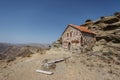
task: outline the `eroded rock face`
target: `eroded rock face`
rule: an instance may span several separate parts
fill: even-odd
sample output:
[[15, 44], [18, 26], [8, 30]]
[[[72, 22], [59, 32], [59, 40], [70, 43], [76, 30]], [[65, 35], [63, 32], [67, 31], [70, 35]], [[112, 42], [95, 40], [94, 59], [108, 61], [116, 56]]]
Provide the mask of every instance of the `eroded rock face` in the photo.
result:
[[92, 26], [88, 26], [91, 27], [91, 31], [93, 26], [94, 26], [97, 32], [96, 39], [97, 40], [93, 48], [92, 49], [93, 52], [99, 52], [103, 54], [100, 56], [105, 57], [106, 57], [115, 62], [120, 63], [120, 59], [119, 61], [120, 57], [120, 12], [116, 14], [115, 14], [112, 16], [103, 17], [100, 19], [96, 21], [95, 20]]
[[120, 21], [118, 20], [120, 19], [115, 16], [108, 16], [106, 17], [102, 17], [101, 20], [103, 23], [110, 24]]
[[103, 17], [100, 19], [94, 22], [92, 26], [91, 27], [95, 26], [94, 27], [96, 26], [96, 28], [95, 28], [97, 32], [96, 38], [97, 40], [98, 41], [102, 39], [104, 39], [108, 42], [112, 41], [114, 43], [120, 43], [120, 19], [117, 17], [120, 16], [120, 13], [115, 14], [117, 15]]

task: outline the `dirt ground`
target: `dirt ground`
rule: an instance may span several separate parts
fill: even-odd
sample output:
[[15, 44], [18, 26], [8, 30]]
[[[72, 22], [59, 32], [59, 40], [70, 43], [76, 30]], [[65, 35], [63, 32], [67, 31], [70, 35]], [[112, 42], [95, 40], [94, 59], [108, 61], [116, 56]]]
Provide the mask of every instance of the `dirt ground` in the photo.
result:
[[[113, 65], [105, 63], [101, 60], [98, 58], [93, 56], [91, 57], [86, 56], [86, 54], [79, 54], [73, 53], [75, 54], [68, 52], [64, 51], [61, 49], [52, 49], [48, 51], [47, 50], [46, 54], [42, 54], [42, 55], [38, 53], [31, 55], [31, 57], [21, 58], [20, 57], [16, 59], [16, 60], [9, 63], [6, 63], [2, 61], [0, 61], [0, 80], [120, 80], [120, 66], [118, 65]], [[56, 64], [56, 68], [53, 70], [49, 70], [51, 71], [55, 74], [52, 75], [48, 75], [36, 72], [37, 69], [41, 69], [41, 64], [44, 59], [54, 60], [64, 58], [67, 57], [71, 57], [65, 61], [57, 63]]]

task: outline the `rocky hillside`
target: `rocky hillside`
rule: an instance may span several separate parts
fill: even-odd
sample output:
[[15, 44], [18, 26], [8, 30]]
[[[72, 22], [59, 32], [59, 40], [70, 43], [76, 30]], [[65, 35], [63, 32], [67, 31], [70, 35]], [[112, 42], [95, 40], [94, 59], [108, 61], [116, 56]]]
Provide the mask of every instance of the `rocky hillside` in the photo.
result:
[[96, 33], [96, 40], [97, 40], [93, 48], [92, 49], [93, 52], [97, 54], [95, 55], [98, 55], [104, 58], [104, 60], [107, 59], [109, 63], [110, 61], [110, 63], [112, 62], [118, 64], [120, 64], [120, 12], [117, 12], [112, 15], [110, 16], [104, 16], [99, 19], [95, 21], [90, 20], [86, 20], [86, 23], [82, 25], [88, 26], [87, 27], [93, 31], [97, 32]]
[[15, 58], [20, 56], [23, 57], [28, 57], [32, 54], [37, 53], [43, 54], [45, 49], [48, 49], [48, 47], [41, 45], [42, 46], [38, 45], [40, 46], [37, 45], [36, 47], [34, 43], [34, 45], [32, 44], [28, 45], [30, 44], [20, 45], [16, 45], [4, 43], [0, 43], [0, 60], [7, 59], [8, 61], [11, 60], [11, 61], [15, 59]]

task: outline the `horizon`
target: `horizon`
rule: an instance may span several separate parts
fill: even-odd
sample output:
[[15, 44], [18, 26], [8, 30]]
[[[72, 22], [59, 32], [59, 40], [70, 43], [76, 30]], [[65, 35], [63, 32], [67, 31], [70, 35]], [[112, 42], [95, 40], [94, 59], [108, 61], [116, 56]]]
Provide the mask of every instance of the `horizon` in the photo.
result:
[[90, 0], [92, 1], [86, 0], [50, 0], [52, 1], [46, 0], [1, 0], [0, 3], [0, 8], [1, 12], [0, 19], [0, 42], [3, 43], [23, 44], [34, 43], [38, 43], [49, 44], [57, 40], [61, 35], [68, 24], [74, 24], [79, 25], [84, 24], [85, 20], [89, 19], [94, 20], [98, 19], [102, 16], [108, 16], [112, 15], [116, 12], [120, 12], [120, 4], [119, 6], [120, 1], [110, 0]]
[[0, 44], [5, 44], [18, 45], [33, 45], [31, 44], [36, 45], [49, 45], [53, 43], [31, 43], [33, 42], [26, 43], [21, 43], [17, 42], [19, 43], [6, 42], [0, 42]]

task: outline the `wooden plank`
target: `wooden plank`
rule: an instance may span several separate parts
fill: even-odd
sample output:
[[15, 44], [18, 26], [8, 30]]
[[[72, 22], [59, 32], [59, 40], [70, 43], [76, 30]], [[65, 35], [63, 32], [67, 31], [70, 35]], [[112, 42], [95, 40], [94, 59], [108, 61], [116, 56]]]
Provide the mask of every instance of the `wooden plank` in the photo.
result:
[[58, 60], [49, 61], [46, 63], [50, 64], [51, 63], [55, 63], [59, 62], [64, 61], [64, 59], [60, 59]]
[[53, 63], [57, 63], [65, 60], [71, 57], [66, 57], [68, 58], [57, 59], [59, 60], [48, 61], [47, 63], [49, 64]]
[[36, 70], [36, 72], [43, 73], [43, 74], [52, 75], [54, 73], [52, 72], [41, 70]]

